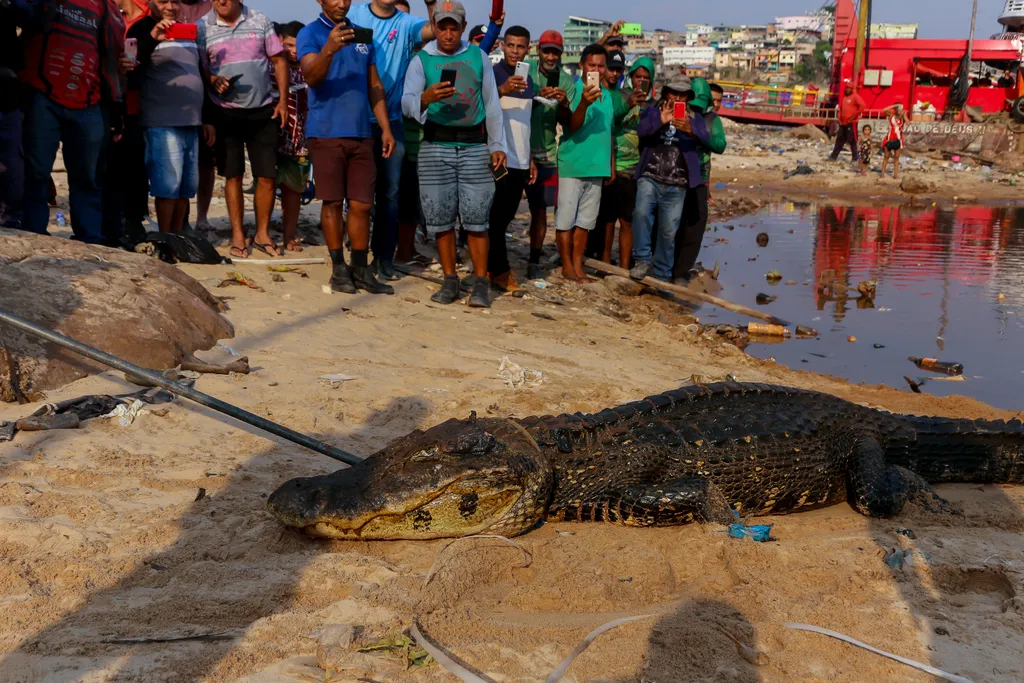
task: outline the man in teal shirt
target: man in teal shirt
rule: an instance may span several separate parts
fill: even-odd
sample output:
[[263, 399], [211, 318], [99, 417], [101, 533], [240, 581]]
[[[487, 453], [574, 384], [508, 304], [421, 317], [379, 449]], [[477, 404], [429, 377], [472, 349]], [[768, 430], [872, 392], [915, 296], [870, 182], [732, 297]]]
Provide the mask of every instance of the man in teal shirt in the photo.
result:
[[581, 84], [570, 103], [568, 125], [563, 124], [564, 133], [558, 152], [558, 207], [556, 216], [557, 244], [562, 261], [562, 273], [565, 280], [581, 283], [590, 281], [583, 271], [583, 261], [589, 233], [596, 226], [601, 200], [602, 188], [606, 180], [611, 177], [614, 166], [613, 121], [613, 105], [611, 93], [602, 85], [606, 68], [607, 52], [604, 47], [595, 44], [584, 49], [580, 59]]

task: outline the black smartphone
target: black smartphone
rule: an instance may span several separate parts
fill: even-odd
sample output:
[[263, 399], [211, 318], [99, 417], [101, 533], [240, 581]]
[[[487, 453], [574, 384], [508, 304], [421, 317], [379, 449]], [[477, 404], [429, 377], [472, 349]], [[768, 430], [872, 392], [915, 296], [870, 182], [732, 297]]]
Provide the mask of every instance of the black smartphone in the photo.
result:
[[560, 77], [561, 67], [559, 64], [552, 72], [547, 75], [547, 86], [550, 87], [555, 88], [559, 87], [560, 81]]
[[495, 181], [499, 181], [508, 175], [508, 170], [507, 165], [496, 168], [491, 164], [490, 168], [492, 176]]
[[353, 27], [354, 37], [353, 42], [361, 44], [372, 44], [373, 40], [373, 30], [369, 28]]
[[457, 78], [457, 69], [443, 69], [440, 78], [441, 82], [448, 82], [451, 86], [455, 86]]

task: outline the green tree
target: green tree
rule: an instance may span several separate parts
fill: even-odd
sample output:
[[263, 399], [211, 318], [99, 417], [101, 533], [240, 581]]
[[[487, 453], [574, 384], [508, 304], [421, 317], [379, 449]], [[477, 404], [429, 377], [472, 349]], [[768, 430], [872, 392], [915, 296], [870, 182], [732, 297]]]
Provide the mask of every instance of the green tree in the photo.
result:
[[817, 81], [827, 81], [829, 69], [827, 53], [831, 50], [832, 45], [830, 41], [820, 39], [815, 46], [814, 52], [809, 56], [804, 58], [795, 66], [794, 73], [802, 84]]

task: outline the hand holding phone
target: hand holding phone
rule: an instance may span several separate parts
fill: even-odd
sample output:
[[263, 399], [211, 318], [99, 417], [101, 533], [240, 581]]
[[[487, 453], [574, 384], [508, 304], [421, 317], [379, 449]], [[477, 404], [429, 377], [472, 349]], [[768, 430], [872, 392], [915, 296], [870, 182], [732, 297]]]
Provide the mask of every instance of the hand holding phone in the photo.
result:
[[528, 63], [524, 62], [517, 62], [515, 69], [515, 76], [522, 78], [525, 82], [529, 77], [530, 67]]
[[620, 28], [619, 35], [628, 36], [642, 36], [642, 25], [639, 23], [625, 23]]
[[137, 38], [126, 38], [124, 45], [124, 56], [132, 61], [132, 63], [136, 63], [138, 53], [137, 42]]
[[197, 26], [194, 24], [180, 23], [174, 23], [164, 29], [164, 35], [167, 40], [196, 40], [197, 36]]

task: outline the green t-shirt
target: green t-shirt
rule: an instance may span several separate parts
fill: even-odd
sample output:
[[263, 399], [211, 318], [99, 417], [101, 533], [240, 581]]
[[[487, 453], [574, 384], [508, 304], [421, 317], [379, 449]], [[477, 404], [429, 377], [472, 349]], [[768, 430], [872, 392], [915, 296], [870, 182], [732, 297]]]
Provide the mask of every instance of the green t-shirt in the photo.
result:
[[640, 162], [639, 138], [637, 130], [640, 119], [640, 106], [630, 108], [629, 99], [632, 93], [630, 89], [619, 88], [611, 92], [613, 107], [613, 128], [612, 133], [615, 138], [616, 150], [616, 173], [632, 172]]
[[[557, 141], [558, 106], [547, 107], [535, 102], [531, 118], [531, 150], [533, 158], [537, 165], [552, 167], [557, 163], [558, 139]], [[539, 95], [541, 90], [547, 85], [547, 77], [539, 72], [539, 62], [530, 62], [530, 75], [534, 84], [534, 96]], [[576, 90], [575, 82], [571, 76], [560, 70], [559, 79], [559, 87], [565, 91], [567, 96], [570, 100], [574, 97]]]
[[447, 100], [430, 104], [427, 109], [427, 120], [432, 123], [456, 127], [467, 127], [481, 124], [485, 118], [485, 106], [482, 93], [483, 73], [483, 51], [471, 47], [455, 55], [434, 55], [422, 50], [416, 55], [422, 62], [426, 89], [440, 82], [443, 70], [452, 68], [456, 73], [456, 96]]
[[726, 147], [726, 137], [724, 126], [720, 117], [713, 114], [709, 114], [705, 116], [706, 123], [710, 118], [709, 135], [709, 146], [702, 145], [698, 145], [698, 151], [701, 169], [702, 182], [707, 185], [710, 179], [712, 159], [712, 153], [720, 154], [724, 152]]
[[[558, 171], [560, 177], [577, 178], [611, 177], [611, 165], [613, 114], [612, 92], [602, 87], [600, 98], [590, 105], [587, 111], [584, 125], [574, 133], [565, 132], [558, 148]], [[583, 89], [579, 87], [572, 97], [570, 109], [574, 111], [581, 101]]]

